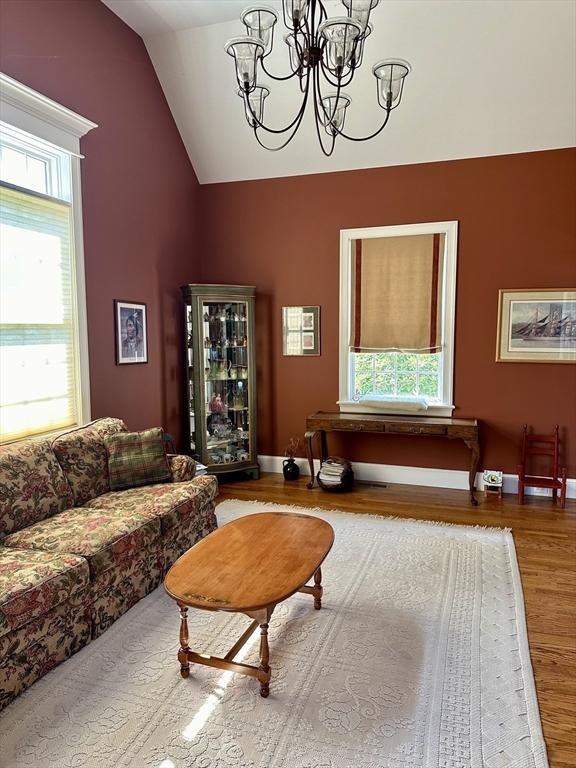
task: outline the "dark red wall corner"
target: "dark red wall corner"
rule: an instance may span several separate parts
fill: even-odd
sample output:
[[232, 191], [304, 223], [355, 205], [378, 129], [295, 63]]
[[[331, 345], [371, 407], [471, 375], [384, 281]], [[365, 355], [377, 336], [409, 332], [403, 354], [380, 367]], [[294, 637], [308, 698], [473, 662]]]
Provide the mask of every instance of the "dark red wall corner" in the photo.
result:
[[[85, 261], [90, 356], [92, 416], [119, 415], [134, 429], [161, 424], [179, 439], [183, 415], [180, 382], [183, 376], [181, 345], [182, 324], [179, 285], [197, 279], [195, 272], [199, 185], [142, 40], [99, 0], [2, 0], [0, 7], [0, 67], [3, 72], [99, 124], [82, 141], [82, 181]], [[117, 298], [147, 303], [149, 364], [115, 366], [113, 300]]]

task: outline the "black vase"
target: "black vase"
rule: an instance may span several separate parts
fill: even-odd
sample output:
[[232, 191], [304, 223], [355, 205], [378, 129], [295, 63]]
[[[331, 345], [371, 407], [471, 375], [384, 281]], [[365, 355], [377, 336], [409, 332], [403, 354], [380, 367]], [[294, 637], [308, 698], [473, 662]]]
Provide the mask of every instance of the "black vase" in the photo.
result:
[[298, 466], [293, 458], [288, 458], [283, 461], [283, 471], [284, 479], [288, 481], [297, 480], [300, 475], [300, 471]]

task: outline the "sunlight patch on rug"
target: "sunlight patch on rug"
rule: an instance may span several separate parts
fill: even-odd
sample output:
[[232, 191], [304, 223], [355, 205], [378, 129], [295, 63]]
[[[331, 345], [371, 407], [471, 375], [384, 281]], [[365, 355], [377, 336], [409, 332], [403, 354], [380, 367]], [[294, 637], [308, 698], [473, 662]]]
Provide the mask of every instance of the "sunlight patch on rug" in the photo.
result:
[[[322, 611], [315, 611], [310, 595], [297, 594], [277, 606], [270, 622], [270, 697], [262, 700], [256, 679], [192, 664], [190, 679], [181, 679], [177, 660], [179, 621], [177, 606], [160, 588], [140, 602], [95, 641], [30, 688], [0, 715], [3, 760], [12, 768], [212, 768], [547, 768], [528, 647], [522, 593], [512, 534], [506, 530], [446, 525], [314, 509], [228, 500], [216, 508], [220, 526], [237, 516], [273, 510], [319, 515], [335, 529], [335, 544], [322, 567], [324, 592]], [[224, 654], [250, 622], [246, 616], [189, 610], [190, 646], [200, 653]], [[243, 651], [247, 663], [258, 663], [258, 630]]]

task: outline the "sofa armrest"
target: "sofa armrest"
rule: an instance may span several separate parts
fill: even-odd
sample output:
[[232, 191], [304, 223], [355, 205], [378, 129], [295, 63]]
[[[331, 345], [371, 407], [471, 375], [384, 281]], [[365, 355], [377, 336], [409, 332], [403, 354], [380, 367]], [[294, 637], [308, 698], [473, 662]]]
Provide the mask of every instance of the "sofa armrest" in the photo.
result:
[[196, 470], [196, 462], [190, 457], [186, 455], [174, 454], [168, 454], [167, 456], [172, 477], [172, 482], [183, 482], [192, 480], [194, 478]]

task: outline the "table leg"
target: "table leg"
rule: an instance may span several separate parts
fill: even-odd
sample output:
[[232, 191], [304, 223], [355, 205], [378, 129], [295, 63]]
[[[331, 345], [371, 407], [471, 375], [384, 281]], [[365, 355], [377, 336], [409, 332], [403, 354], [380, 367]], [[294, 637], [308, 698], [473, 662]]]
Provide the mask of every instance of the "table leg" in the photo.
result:
[[261, 632], [260, 653], [260, 664], [258, 672], [258, 679], [260, 682], [260, 695], [265, 698], [269, 696], [269, 684], [271, 673], [269, 663], [269, 650], [267, 634], [268, 630], [268, 622], [260, 625]]
[[179, 605], [181, 621], [179, 638], [180, 640], [180, 649], [178, 653], [178, 659], [180, 663], [180, 673], [183, 678], [189, 678], [190, 667], [188, 653], [190, 649], [188, 644], [189, 640], [189, 635], [188, 631], [187, 618], [188, 607], [182, 604], [177, 604]]
[[327, 438], [326, 433], [323, 429], [320, 433], [321, 453], [321, 460], [322, 464], [328, 457], [327, 446]]
[[323, 592], [323, 589], [321, 585], [321, 581], [322, 577], [321, 572], [321, 568], [318, 568], [314, 575], [314, 607], [317, 611], [321, 609], [321, 600]]
[[469, 474], [470, 501], [472, 505], [477, 506], [478, 502], [474, 495], [475, 491], [475, 483], [480, 457], [480, 447], [478, 442], [474, 441], [465, 441], [464, 442], [471, 451], [471, 462]]
[[316, 432], [313, 431], [305, 433], [305, 437], [307, 449], [307, 454], [310, 470], [311, 479], [307, 484], [307, 488], [310, 489], [314, 486], [315, 476], [314, 464], [313, 449], [312, 442]]

